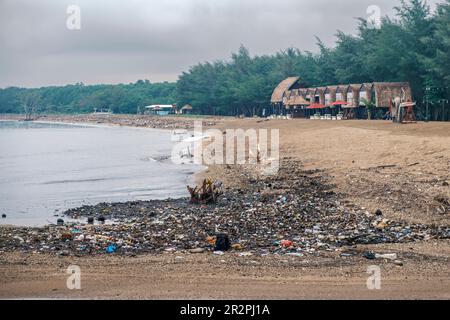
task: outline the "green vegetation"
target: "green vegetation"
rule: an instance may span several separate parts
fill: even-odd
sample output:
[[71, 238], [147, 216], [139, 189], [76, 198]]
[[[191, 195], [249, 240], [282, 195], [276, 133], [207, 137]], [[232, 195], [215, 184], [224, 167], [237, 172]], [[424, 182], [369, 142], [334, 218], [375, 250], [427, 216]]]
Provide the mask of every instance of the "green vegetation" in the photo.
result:
[[409, 81], [412, 87], [414, 98], [418, 103], [418, 117], [424, 119], [427, 104], [429, 110], [428, 119], [450, 119], [450, 109], [447, 101], [450, 95], [450, 0], [446, 0], [438, 6], [437, 12], [432, 13], [424, 0], [401, 0], [394, 18], [384, 17], [380, 28], [373, 27], [365, 20], [359, 19], [358, 33], [352, 36], [339, 31], [336, 35], [336, 45], [330, 49], [318, 38], [318, 53], [304, 52], [292, 47], [272, 55], [254, 56], [243, 46], [226, 61], [207, 62], [196, 65], [181, 74], [177, 83], [161, 83], [153, 84], [141, 80], [134, 84], [85, 86], [81, 84], [59, 87], [32, 89], [9, 88], [0, 90], [0, 112], [23, 112], [20, 96], [26, 91], [33, 90], [40, 92], [41, 112], [90, 112], [95, 108], [109, 108], [117, 113], [136, 113], [139, 107], [154, 103], [176, 103], [180, 106], [191, 104], [196, 113], [230, 115], [244, 114], [249, 115], [262, 114], [262, 110], [270, 108], [270, 97], [275, 86], [283, 79], [290, 76], [301, 76], [306, 86], [321, 86], [343, 83], [357, 83], [381, 81]]
[[37, 111], [41, 113], [82, 113], [93, 112], [94, 109], [108, 109], [116, 113], [125, 113], [129, 114], [136, 113], [140, 107], [152, 104], [171, 104], [176, 102], [175, 93], [176, 83], [151, 83], [147, 80], [140, 80], [133, 84], [105, 85], [84, 85], [81, 83], [59, 87], [47, 87], [32, 89], [28, 89], [12, 87], [4, 89], [0, 89], [0, 113], [25, 113], [26, 107], [23, 99], [31, 94], [39, 101]]

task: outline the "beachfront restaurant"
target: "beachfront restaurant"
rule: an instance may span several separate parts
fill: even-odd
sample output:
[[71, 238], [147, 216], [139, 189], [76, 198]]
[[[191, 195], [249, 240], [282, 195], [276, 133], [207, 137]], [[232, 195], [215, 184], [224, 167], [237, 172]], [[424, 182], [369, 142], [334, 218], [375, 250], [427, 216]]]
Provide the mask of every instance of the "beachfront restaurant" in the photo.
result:
[[305, 87], [300, 77], [291, 77], [282, 81], [275, 89], [272, 94], [271, 100], [273, 115], [286, 115], [293, 118], [324, 119], [331, 119], [335, 120], [344, 119], [348, 120], [353, 119], [367, 119], [368, 110], [366, 104], [370, 103], [375, 107], [374, 114], [383, 115], [389, 114], [394, 100], [400, 99], [401, 102], [412, 102], [412, 93], [409, 83], [405, 82], [380, 82], [357, 84], [332, 85], [324, 87]]

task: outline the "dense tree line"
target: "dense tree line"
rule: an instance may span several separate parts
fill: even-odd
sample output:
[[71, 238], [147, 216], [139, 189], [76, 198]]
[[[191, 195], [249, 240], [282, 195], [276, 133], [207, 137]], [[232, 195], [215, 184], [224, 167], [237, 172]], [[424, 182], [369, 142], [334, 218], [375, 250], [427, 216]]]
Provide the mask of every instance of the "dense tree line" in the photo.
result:
[[140, 80], [132, 84], [86, 86], [82, 84], [34, 89], [10, 88], [0, 90], [0, 112], [23, 112], [24, 98], [31, 91], [38, 93], [40, 100], [40, 112], [90, 112], [95, 108], [108, 108], [117, 113], [136, 113], [140, 107], [155, 103], [176, 103], [180, 106], [191, 104], [197, 113], [229, 115], [245, 114], [249, 116], [270, 110], [270, 97], [275, 86], [283, 79], [290, 76], [301, 76], [306, 86], [315, 86], [382, 81], [407, 81], [411, 84], [415, 100], [419, 103], [418, 114], [423, 118], [426, 104], [430, 107], [431, 119], [450, 118], [448, 101], [450, 94], [450, 0], [444, 0], [433, 14], [424, 0], [401, 0], [394, 17], [384, 17], [380, 26], [375, 27], [367, 20], [359, 19], [357, 35], [349, 35], [337, 30], [335, 47], [328, 47], [318, 38], [318, 53], [305, 52], [292, 47], [272, 55], [254, 56], [243, 46], [226, 61], [200, 63], [183, 72], [176, 83], [152, 83]]
[[82, 113], [93, 112], [94, 109], [110, 110], [115, 113], [125, 113], [129, 114], [139, 112], [139, 108], [152, 104], [171, 104], [176, 102], [176, 84], [167, 82], [161, 83], [151, 83], [147, 80], [140, 80], [135, 83], [129, 84], [107, 85], [85, 85], [81, 83], [59, 87], [46, 87], [31, 89], [12, 87], [4, 89], [0, 89], [0, 112], [5, 113], [28, 113], [30, 101], [34, 100], [37, 106], [35, 111], [41, 113]]

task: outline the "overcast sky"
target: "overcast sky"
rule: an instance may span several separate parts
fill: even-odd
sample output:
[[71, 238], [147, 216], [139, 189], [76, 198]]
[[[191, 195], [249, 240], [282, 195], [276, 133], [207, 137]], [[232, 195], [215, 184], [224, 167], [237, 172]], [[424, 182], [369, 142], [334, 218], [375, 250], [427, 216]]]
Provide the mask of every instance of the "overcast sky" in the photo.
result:
[[[380, 6], [382, 15], [392, 14], [392, 8], [398, 4], [397, 0], [175, 0], [0, 0], [0, 87], [15, 86], [34, 87], [82, 82], [86, 84], [105, 83], [127, 83], [142, 79], [148, 79], [153, 82], [166, 81], [175, 81], [180, 73], [198, 62], [226, 59], [243, 44], [254, 54], [269, 54], [292, 46], [304, 50], [316, 51], [315, 34], [331, 46], [334, 42], [334, 35], [337, 29], [353, 34], [357, 24], [356, 17], [367, 17], [366, 10], [371, 5]], [[77, 5], [80, 9], [80, 30], [69, 30], [66, 25], [69, 15], [66, 11], [69, 5]], [[441, 1], [429, 0], [432, 5]]]

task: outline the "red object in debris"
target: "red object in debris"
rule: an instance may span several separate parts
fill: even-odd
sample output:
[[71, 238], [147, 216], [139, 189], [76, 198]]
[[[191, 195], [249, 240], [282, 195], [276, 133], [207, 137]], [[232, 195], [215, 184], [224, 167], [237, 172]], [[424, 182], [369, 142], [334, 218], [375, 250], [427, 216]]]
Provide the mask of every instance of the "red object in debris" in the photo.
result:
[[293, 246], [293, 242], [289, 240], [281, 240], [280, 242], [281, 246], [286, 248], [289, 247]]
[[305, 108], [308, 109], [322, 109], [326, 108], [326, 106], [322, 104], [313, 104]]
[[330, 104], [333, 106], [342, 105], [347, 105], [348, 103], [344, 101], [336, 101]]

